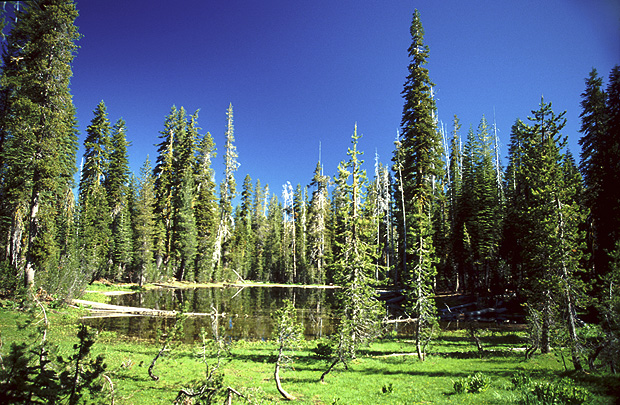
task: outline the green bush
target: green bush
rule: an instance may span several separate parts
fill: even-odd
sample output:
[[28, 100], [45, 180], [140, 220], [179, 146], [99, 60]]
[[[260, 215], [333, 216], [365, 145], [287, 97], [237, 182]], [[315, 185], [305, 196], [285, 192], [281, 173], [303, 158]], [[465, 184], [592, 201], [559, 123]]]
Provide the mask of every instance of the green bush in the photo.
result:
[[393, 392], [394, 388], [392, 383], [388, 383], [390, 384], [384, 384], [382, 388], [382, 393], [387, 394], [389, 394]]
[[530, 386], [532, 383], [532, 381], [528, 374], [522, 371], [519, 371], [513, 375], [511, 379], [512, 384], [514, 389], [521, 389]]
[[536, 383], [532, 384], [530, 391], [526, 392], [521, 403], [525, 405], [544, 404], [573, 405], [588, 403], [590, 398], [590, 394], [584, 387], [575, 386], [573, 380], [565, 379], [557, 383]]
[[314, 353], [318, 359], [327, 360], [331, 358], [333, 354], [333, 347], [328, 343], [317, 342], [317, 346], [311, 351]]
[[465, 378], [461, 378], [456, 381], [454, 381], [453, 386], [456, 393], [459, 394], [467, 392], [468, 393], [481, 393], [487, 390], [490, 386], [491, 382], [489, 377], [481, 373], [476, 373], [473, 375], [471, 375]]

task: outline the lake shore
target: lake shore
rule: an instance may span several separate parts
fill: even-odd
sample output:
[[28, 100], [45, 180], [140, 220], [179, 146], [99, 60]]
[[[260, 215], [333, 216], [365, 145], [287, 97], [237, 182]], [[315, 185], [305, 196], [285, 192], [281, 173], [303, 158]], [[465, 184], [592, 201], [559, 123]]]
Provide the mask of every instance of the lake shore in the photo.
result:
[[[345, 404], [464, 403], [518, 403], [522, 398], [522, 390], [513, 388], [512, 377], [522, 372], [538, 383], [553, 383], [570, 379], [575, 386], [587, 388], [592, 394], [590, 404], [613, 404], [616, 400], [613, 389], [620, 388], [620, 377], [607, 374], [579, 374], [564, 371], [559, 347], [550, 355], [538, 355], [526, 360], [522, 350], [527, 344], [526, 334], [522, 331], [506, 332], [483, 332], [480, 337], [485, 351], [479, 352], [465, 331], [439, 331], [434, 338], [426, 361], [420, 362], [414, 354], [414, 344], [410, 338], [394, 338], [386, 336], [363, 348], [347, 370], [338, 367], [321, 385], [317, 380], [327, 363], [315, 353], [318, 343], [329, 343], [326, 339], [306, 341], [293, 353], [293, 366], [282, 374], [282, 382], [286, 389], [297, 397], [300, 404], [331, 404], [335, 401]], [[102, 355], [107, 366], [105, 375], [113, 385], [114, 404], [172, 403], [181, 389], [197, 388], [203, 382], [207, 363], [211, 368], [217, 361], [210, 337], [202, 343], [185, 343], [175, 340], [158, 361], [154, 371], [160, 378], [156, 381], [149, 378], [147, 368], [161, 348], [161, 340], [128, 338], [113, 332], [100, 331], [91, 355]], [[223, 387], [230, 387], [260, 403], [277, 403], [281, 401], [273, 379], [273, 359], [277, 348], [274, 341], [241, 341], [231, 341], [220, 367]], [[80, 318], [84, 313], [83, 309], [55, 309], [47, 306], [47, 339], [56, 346], [55, 352], [66, 357], [72, 353]], [[2, 340], [0, 351], [5, 362], [10, 358], [9, 352], [12, 344], [38, 345], [41, 340], [30, 337], [33, 329], [21, 329], [17, 326], [34, 316], [17, 309], [7, 308], [8, 303], [0, 307], [0, 336]], [[454, 382], [482, 372], [491, 383], [485, 392], [457, 394], [454, 390]], [[99, 393], [103, 396], [112, 394], [106, 382]], [[34, 321], [42, 316], [35, 311]]]

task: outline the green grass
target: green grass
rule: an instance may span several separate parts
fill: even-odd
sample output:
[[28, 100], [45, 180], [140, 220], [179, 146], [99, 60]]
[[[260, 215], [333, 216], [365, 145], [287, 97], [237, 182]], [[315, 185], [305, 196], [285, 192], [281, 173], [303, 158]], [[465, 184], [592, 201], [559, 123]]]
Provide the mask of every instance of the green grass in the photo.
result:
[[[294, 367], [281, 373], [283, 387], [302, 404], [411, 404], [422, 403], [445, 404], [516, 404], [521, 397], [519, 391], [512, 390], [511, 377], [519, 371], [527, 372], [534, 381], [556, 381], [565, 376], [575, 379], [577, 385], [585, 387], [594, 394], [590, 403], [613, 404], [617, 400], [611, 395], [620, 385], [618, 377], [605, 374], [591, 374], [575, 375], [565, 373], [561, 360], [555, 355], [538, 355], [527, 361], [523, 353], [515, 349], [524, 347], [524, 337], [521, 332], [483, 334], [482, 339], [486, 352], [481, 355], [464, 332], [442, 332], [434, 341], [426, 361], [421, 362], [413, 355], [389, 356], [415, 352], [414, 343], [406, 339], [390, 339], [380, 341], [362, 349], [347, 371], [339, 366], [326, 377], [324, 385], [317, 381], [326, 367], [325, 362], [316, 358], [312, 351], [317, 342], [308, 342], [296, 353]], [[109, 332], [101, 332], [92, 354], [104, 354], [108, 367], [106, 372], [115, 386], [115, 404], [149, 404], [172, 403], [179, 390], [204, 377], [205, 367], [201, 360], [200, 345], [175, 344], [156, 364], [154, 373], [161, 378], [154, 382], [148, 375], [148, 367], [161, 346], [157, 342], [124, 339]], [[224, 384], [261, 400], [255, 403], [285, 403], [277, 391], [273, 379], [275, 347], [273, 342], [241, 342], [234, 343], [229, 360], [223, 364]], [[76, 340], [77, 311], [48, 310], [50, 325], [48, 339], [58, 344], [58, 352], [65, 354], [70, 353]], [[27, 341], [27, 331], [18, 329], [16, 324], [25, 321], [26, 315], [12, 309], [0, 309], [0, 352], [5, 359], [11, 343]], [[485, 392], [456, 394], [453, 382], [479, 372], [490, 378], [490, 386]]]

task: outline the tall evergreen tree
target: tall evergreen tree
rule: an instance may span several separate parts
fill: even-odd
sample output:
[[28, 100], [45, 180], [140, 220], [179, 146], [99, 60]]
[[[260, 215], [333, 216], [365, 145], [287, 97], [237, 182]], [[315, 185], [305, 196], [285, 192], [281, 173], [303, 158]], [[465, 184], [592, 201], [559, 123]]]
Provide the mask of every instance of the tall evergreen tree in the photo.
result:
[[295, 258], [298, 277], [295, 281], [305, 284], [309, 283], [307, 252], [307, 223], [308, 217], [307, 194], [307, 189], [298, 184], [293, 197], [293, 208], [295, 224], [295, 250], [294, 254]]
[[586, 81], [586, 88], [582, 96], [581, 131], [583, 135], [578, 142], [582, 146], [580, 167], [585, 183], [585, 201], [591, 212], [592, 246], [592, 264], [597, 275], [602, 276], [609, 272], [610, 254], [614, 248], [616, 241], [620, 239], [620, 193], [618, 189], [620, 164], [620, 98], [620, 67], [616, 66], [611, 72], [607, 92], [602, 90], [602, 80], [598, 75], [596, 69], [592, 70]]
[[285, 248], [283, 245], [283, 211], [282, 206], [278, 199], [276, 194], [273, 194], [269, 200], [268, 213], [266, 220], [266, 240], [264, 254], [264, 271], [268, 272], [268, 281], [281, 283], [285, 282], [285, 275], [283, 263], [283, 257], [285, 253]]
[[361, 167], [363, 161], [357, 157], [363, 153], [357, 149], [359, 138], [356, 124], [352, 138], [352, 148], [348, 149], [349, 161], [339, 163], [333, 200], [334, 220], [334, 240], [335, 246], [333, 267], [335, 280], [341, 288], [338, 292], [339, 325], [332, 362], [329, 367], [321, 376], [321, 382], [327, 373], [338, 363], [343, 363], [347, 367], [348, 361], [354, 358], [359, 347], [377, 337], [380, 329], [380, 305], [376, 298], [374, 287], [373, 238], [375, 230], [366, 206], [364, 196], [367, 185], [366, 173]]
[[23, 242], [10, 238], [17, 245], [12, 247], [12, 264], [23, 276], [24, 283], [28, 286], [34, 285], [36, 271], [56, 271], [60, 253], [56, 232], [60, 222], [67, 223], [66, 211], [61, 210], [73, 185], [77, 139], [75, 112], [69, 87], [72, 70], [71, 66], [77, 47], [75, 43], [79, 37], [74, 21], [78, 14], [72, 1], [43, 0], [36, 4], [28, 4], [16, 13], [16, 20], [8, 37], [3, 54], [4, 67], [0, 81], [2, 97], [0, 118], [2, 127], [1, 154], [2, 215], [7, 219], [9, 235], [24, 235]]
[[251, 271], [251, 259], [252, 245], [254, 241], [252, 230], [252, 223], [253, 187], [252, 180], [249, 174], [244, 179], [241, 194], [241, 205], [236, 209], [235, 225], [231, 250], [233, 251], [232, 256], [233, 266], [243, 279], [247, 278]]
[[402, 93], [404, 103], [401, 126], [403, 136], [395, 151], [394, 162], [396, 166], [394, 170], [401, 186], [402, 200], [401, 214], [404, 219], [404, 227], [400, 230], [406, 252], [403, 261], [404, 276], [409, 300], [408, 308], [416, 313], [417, 325], [416, 342], [421, 360], [425, 359], [422, 352], [423, 347], [424, 331], [433, 325], [436, 311], [431, 296], [436, 274], [432, 224], [438, 188], [437, 183], [443, 175], [443, 163], [441, 159], [441, 137], [436, 126], [436, 108], [432, 93], [432, 86], [426, 66], [429, 51], [428, 46], [424, 45], [424, 31], [421, 23], [419, 10], [415, 10], [410, 29], [412, 41], [408, 51], [411, 59], [408, 68], [408, 73]]
[[231, 103], [226, 111], [227, 121], [225, 136], [225, 143], [224, 166], [225, 164], [224, 176], [220, 185], [219, 223], [214, 255], [214, 262], [217, 266], [226, 265], [226, 263], [221, 263], [222, 258], [226, 258], [227, 250], [227, 244], [231, 237], [233, 224], [233, 211], [232, 202], [236, 196], [236, 183], [234, 175], [240, 165], [237, 160], [238, 156], [234, 142], [233, 108]]
[[269, 187], [262, 188], [259, 178], [257, 180], [254, 188], [255, 190], [252, 208], [252, 233], [254, 237], [254, 243], [252, 244], [251, 267], [251, 278], [264, 281], [268, 278], [265, 274], [265, 255], [267, 231], [267, 218], [266, 214], [267, 208], [267, 201], [269, 197]]
[[176, 181], [175, 174], [175, 158], [176, 138], [181, 129], [184, 129], [185, 113], [183, 109], [177, 110], [176, 106], [173, 106], [164, 123], [164, 130], [159, 134], [162, 140], [158, 146], [158, 155], [154, 169], [156, 200], [156, 213], [155, 254], [157, 267], [160, 272], [166, 275], [171, 275], [167, 272], [172, 248], [173, 202]]
[[79, 203], [80, 209], [78, 234], [83, 267], [96, 278], [101, 277], [114, 278], [115, 274], [111, 273], [108, 263], [112, 242], [111, 224], [112, 220], [106, 188], [104, 184], [105, 177], [108, 171], [108, 151], [110, 147], [110, 135], [111, 127], [108, 118], [105, 104], [102, 100], [93, 111], [94, 116], [86, 130], [87, 134], [84, 144], [84, 156], [79, 188]]
[[173, 260], [173, 273], [178, 280], [195, 280], [195, 260], [197, 245], [197, 232], [194, 206], [195, 192], [195, 171], [197, 144], [199, 136], [198, 110], [186, 120], [182, 107], [178, 118], [176, 142], [176, 151], [173, 162], [175, 178], [173, 204], [173, 226], [171, 237], [171, 256]]
[[211, 164], [216, 155], [216, 147], [211, 135], [208, 131], [201, 139], [198, 146], [197, 162], [196, 163], [196, 191], [195, 214], [197, 233], [196, 278], [199, 282], [213, 281], [213, 254], [217, 231], [218, 222], [217, 219], [217, 205], [216, 186], [214, 176], [214, 171]]
[[451, 274], [446, 274], [446, 277], [453, 280], [454, 291], [459, 291], [461, 288], [461, 280], [463, 276], [464, 251], [463, 246], [463, 225], [460, 213], [463, 173], [462, 162], [461, 139], [459, 133], [461, 125], [457, 116], [455, 114], [453, 124], [453, 134], [450, 144], [450, 149], [447, 172], [448, 177], [447, 186], [447, 193], [449, 224], [449, 263], [452, 269]]
[[457, 256], [460, 261], [459, 266], [465, 269], [464, 280], [465, 288], [480, 293], [485, 293], [490, 290], [492, 278], [498, 284], [497, 273], [501, 232], [502, 212], [500, 197], [503, 193], [498, 193], [497, 186], [497, 179], [493, 159], [492, 141], [487, 120], [483, 117], [476, 133], [470, 128], [462, 159], [462, 182], [458, 199], [458, 208], [456, 224], [460, 229], [455, 229], [455, 234], [462, 238], [464, 243], [457, 242]]
[[573, 362], [576, 369], [581, 369], [576, 314], [578, 302], [578, 281], [575, 275], [580, 261], [581, 241], [578, 230], [582, 216], [578, 203], [579, 178], [574, 176], [574, 163], [562, 153], [567, 139], [560, 133], [565, 124], [564, 113], [557, 115], [553, 112], [551, 105], [542, 99], [539, 110], [533, 111], [532, 126], [519, 125], [519, 148], [510, 147], [519, 156], [511, 157], [511, 163], [519, 161], [514, 178], [520, 192], [515, 201], [517, 209], [512, 219], [520, 222], [523, 249], [522, 253], [524, 272], [527, 277], [524, 285], [532, 321], [540, 327], [540, 349], [544, 352], [549, 352], [554, 329], [565, 330], [569, 338]]
[[324, 175], [322, 166], [320, 160], [317, 164], [310, 186], [316, 187], [312, 194], [308, 216], [308, 242], [309, 272], [309, 278], [316, 283], [321, 283], [325, 282], [325, 270], [328, 253], [328, 248], [329, 242], [328, 237], [327, 226], [329, 205], [328, 198], [328, 191], [329, 177]]
[[155, 281], [157, 277], [154, 259], [154, 242], [156, 221], [155, 214], [156, 201], [155, 184], [155, 180], [152, 170], [148, 155], [141, 169], [134, 201], [132, 216], [133, 223], [134, 245], [134, 251], [133, 266], [135, 270], [135, 278], [141, 286], [146, 281]]
[[107, 197], [112, 216], [111, 225], [110, 267], [115, 279], [124, 277], [132, 261], [133, 251], [131, 232], [131, 221], [128, 200], [129, 196], [128, 185], [130, 173], [129, 169], [127, 148], [129, 144], [126, 139], [126, 129], [124, 120], [119, 119], [112, 129], [112, 134], [108, 156], [109, 160], [104, 182]]

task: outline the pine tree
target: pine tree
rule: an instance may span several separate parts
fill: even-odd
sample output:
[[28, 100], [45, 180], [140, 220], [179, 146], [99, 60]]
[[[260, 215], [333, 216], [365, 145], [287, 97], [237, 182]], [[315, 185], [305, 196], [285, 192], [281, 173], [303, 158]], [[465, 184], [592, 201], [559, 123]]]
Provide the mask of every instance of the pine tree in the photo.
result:
[[294, 195], [292, 186], [290, 182], [286, 182], [283, 186], [282, 196], [283, 200], [283, 239], [282, 243], [284, 247], [282, 259], [283, 271], [283, 275], [282, 276], [285, 283], [292, 283], [297, 279], [296, 236], [296, 218], [294, 207]]
[[173, 208], [173, 201], [175, 181], [175, 155], [176, 137], [180, 129], [184, 127], [185, 114], [183, 109], [179, 110], [173, 106], [164, 123], [164, 129], [160, 134], [162, 140], [158, 146], [158, 155], [154, 169], [156, 202], [156, 209], [155, 254], [158, 271], [164, 275], [168, 275], [168, 268], [172, 246]]
[[126, 272], [131, 263], [133, 254], [132, 248], [130, 211], [128, 201], [128, 195], [129, 167], [127, 149], [129, 144], [126, 139], [126, 129], [124, 120], [119, 119], [112, 129], [112, 134], [108, 156], [109, 160], [105, 177], [104, 184], [112, 217], [111, 227], [112, 241], [110, 252], [110, 267], [115, 279], [126, 276]]
[[455, 223], [460, 229], [455, 229], [455, 234], [462, 238], [467, 234], [469, 240], [468, 244], [457, 243], [457, 250], [460, 260], [459, 267], [466, 269], [464, 283], [466, 288], [473, 292], [483, 293], [488, 292], [491, 286], [492, 277], [498, 282], [495, 274], [490, 274], [498, 269], [499, 248], [501, 233], [502, 213], [500, 197], [503, 193], [497, 193], [497, 179], [493, 159], [493, 153], [488, 123], [483, 116], [476, 133], [470, 128], [462, 159], [462, 181], [460, 193], [458, 200], [458, 214]]
[[18, 243], [11, 254], [14, 267], [24, 275], [24, 282], [28, 287], [34, 284], [36, 271], [56, 272], [60, 253], [56, 232], [61, 223], [67, 223], [66, 212], [60, 209], [73, 186], [77, 140], [75, 113], [69, 88], [72, 73], [71, 66], [77, 47], [75, 43], [79, 37], [74, 21], [78, 14], [72, 1], [42, 0], [37, 5], [27, 4], [17, 15], [3, 53], [4, 66], [0, 83], [2, 87], [1, 114], [1, 177], [3, 206], [2, 214], [10, 223], [8, 235], [24, 235], [23, 242], [17, 242], [13, 236], [9, 239]]
[[224, 176], [220, 185], [219, 223], [213, 261], [218, 267], [222, 266], [225, 267], [226, 263], [221, 263], [222, 258], [226, 259], [227, 251], [227, 244], [232, 234], [233, 220], [233, 211], [232, 202], [236, 196], [236, 184], [234, 174], [240, 165], [237, 160], [238, 156], [234, 142], [233, 109], [231, 103], [226, 113], [227, 119], [224, 162], [225, 167]]
[[453, 124], [453, 135], [450, 144], [450, 151], [447, 170], [448, 178], [447, 187], [449, 226], [449, 262], [452, 268], [452, 273], [446, 276], [454, 280], [454, 291], [460, 291], [464, 267], [463, 225], [460, 209], [463, 177], [461, 142], [459, 132], [461, 125], [457, 116], [455, 114]]
[[186, 280], [191, 281], [195, 281], [194, 267], [197, 248], [197, 231], [193, 208], [194, 185], [193, 170], [187, 170], [182, 173], [183, 177], [180, 185], [176, 193], [174, 202], [175, 208], [173, 231], [173, 248], [175, 263], [175, 275], [178, 281]]
[[[578, 191], [580, 179], [570, 175], [575, 172], [574, 165], [565, 156], [562, 151], [566, 144], [566, 138], [560, 134], [565, 124], [564, 113], [555, 116], [550, 103], [542, 101], [539, 109], [532, 112], [534, 116], [530, 119], [535, 125], [524, 127], [523, 136], [520, 177], [526, 200], [523, 211], [518, 213], [520, 218], [530, 217], [525, 232], [523, 255], [525, 271], [527, 275], [526, 292], [530, 312], [540, 319], [541, 335], [539, 345], [542, 352], [549, 352], [553, 333], [554, 327], [567, 331], [575, 369], [581, 369], [579, 354], [579, 343], [576, 328], [576, 311], [578, 303], [576, 273], [580, 258], [581, 242], [578, 230], [582, 217], [578, 203]], [[559, 315], [566, 314], [565, 318]]]
[[579, 141], [582, 148], [580, 168], [585, 181], [585, 201], [591, 212], [592, 242], [592, 265], [597, 275], [604, 276], [609, 270], [610, 259], [609, 254], [614, 248], [616, 241], [620, 239], [620, 192], [617, 187], [620, 182], [619, 169], [620, 145], [620, 67], [616, 66], [611, 72], [607, 92], [602, 90], [602, 80], [598, 75], [596, 69], [592, 70], [586, 82], [586, 89], [582, 95], [581, 131], [583, 135]]
[[296, 281], [305, 284], [309, 283], [307, 252], [307, 223], [308, 217], [307, 194], [307, 189], [298, 184], [293, 197], [293, 208], [295, 224], [295, 252], [294, 252], [298, 277]]
[[110, 147], [110, 137], [111, 127], [105, 104], [102, 100], [96, 107], [93, 113], [94, 116], [86, 130], [87, 134], [84, 143], [85, 150], [84, 155], [79, 188], [79, 200], [86, 200], [87, 194], [91, 192], [94, 187], [104, 186], [104, 182], [108, 169], [108, 151]]
[[527, 185], [527, 180], [524, 176], [524, 167], [526, 146], [529, 142], [528, 126], [518, 118], [511, 128], [509, 148], [509, 162], [506, 168], [505, 181], [506, 207], [501, 250], [501, 254], [510, 267], [511, 284], [516, 288], [522, 288], [525, 276], [524, 263], [525, 243], [529, 226], [530, 217], [523, 214], [527, 211], [530, 195]]
[[214, 171], [211, 164], [216, 155], [216, 147], [211, 135], [208, 131], [201, 139], [198, 146], [198, 152], [196, 166], [196, 192], [195, 215], [197, 234], [196, 277], [197, 281], [202, 282], [213, 281], [213, 254], [216, 237], [218, 223], [217, 218], [217, 205], [216, 186], [214, 178]]
[[432, 240], [433, 230], [432, 220], [437, 201], [438, 183], [443, 174], [443, 163], [441, 159], [441, 138], [436, 126], [436, 108], [432, 93], [432, 86], [426, 66], [429, 49], [423, 42], [424, 32], [420, 19], [420, 14], [417, 9], [413, 15], [410, 31], [412, 42], [408, 50], [411, 59], [408, 68], [409, 73], [406, 79], [403, 91], [404, 104], [401, 124], [402, 132], [402, 141], [398, 141], [393, 160], [395, 164], [394, 170], [400, 187], [401, 215], [404, 220], [400, 230], [402, 242], [404, 279], [409, 300], [408, 308], [416, 314], [417, 321], [416, 345], [420, 354], [420, 360], [424, 360], [423, 347], [424, 332], [433, 326], [436, 311], [431, 296], [436, 273], [434, 264], [437, 260]]
[[310, 186], [316, 187], [312, 194], [308, 216], [308, 240], [309, 276], [310, 282], [319, 283], [325, 282], [325, 275], [326, 259], [329, 241], [328, 238], [327, 227], [329, 203], [328, 200], [328, 191], [329, 177], [324, 175], [320, 160], [317, 164]]
[[172, 203], [173, 209], [172, 215], [173, 227], [171, 231], [171, 256], [173, 260], [173, 273], [178, 280], [195, 280], [195, 260], [197, 245], [197, 232], [194, 206], [195, 192], [195, 171], [197, 143], [199, 137], [198, 110], [186, 120], [183, 107], [179, 113], [176, 135], [176, 150], [173, 161], [174, 183], [174, 194]]
[[266, 220], [266, 240], [264, 250], [264, 271], [268, 273], [268, 280], [266, 281], [281, 283], [285, 282], [285, 276], [283, 262], [283, 257], [285, 253], [285, 248], [283, 245], [283, 211], [282, 206], [278, 200], [277, 195], [273, 194], [269, 200], [268, 213]]
[[86, 130], [87, 134], [84, 144], [84, 156], [79, 188], [79, 203], [80, 209], [78, 234], [83, 268], [95, 278], [104, 277], [114, 278], [115, 274], [108, 266], [108, 261], [112, 246], [112, 235], [111, 224], [114, 217], [110, 216], [109, 202], [104, 180], [108, 170], [108, 151], [110, 147], [110, 135], [111, 127], [108, 118], [105, 104], [102, 100], [93, 111], [94, 116]]
[[[380, 329], [380, 305], [376, 298], [373, 281], [374, 266], [373, 259], [374, 226], [367, 211], [368, 206], [363, 203], [367, 180], [366, 173], [361, 167], [363, 161], [357, 157], [362, 154], [357, 148], [359, 137], [356, 124], [352, 138], [352, 148], [348, 149], [349, 161], [339, 163], [333, 200], [334, 220], [334, 261], [331, 267], [334, 269], [334, 279], [341, 288], [338, 293], [339, 326], [332, 361], [329, 367], [321, 376], [321, 381], [339, 363], [343, 363], [346, 368], [350, 360], [354, 358], [359, 347], [377, 337]], [[371, 207], [368, 211], [373, 212]]]
[[252, 209], [253, 187], [252, 180], [249, 174], [244, 179], [241, 194], [241, 203], [236, 212], [232, 246], [231, 245], [233, 266], [243, 279], [247, 278], [251, 272], [251, 256], [253, 240], [252, 225]]
[[134, 245], [134, 251], [133, 266], [135, 270], [135, 276], [140, 286], [145, 282], [157, 280], [156, 267], [154, 261], [154, 241], [156, 221], [155, 216], [156, 197], [155, 188], [155, 180], [148, 155], [140, 171], [140, 176], [138, 182], [132, 216], [133, 221]]
[[269, 196], [268, 185], [263, 189], [258, 178], [254, 188], [255, 190], [252, 208], [252, 233], [254, 237], [254, 242], [251, 247], [252, 248], [251, 261], [251, 278], [258, 280], [265, 281], [267, 278], [265, 274], [265, 255], [267, 231], [267, 219], [266, 214], [267, 208], [267, 200]]

